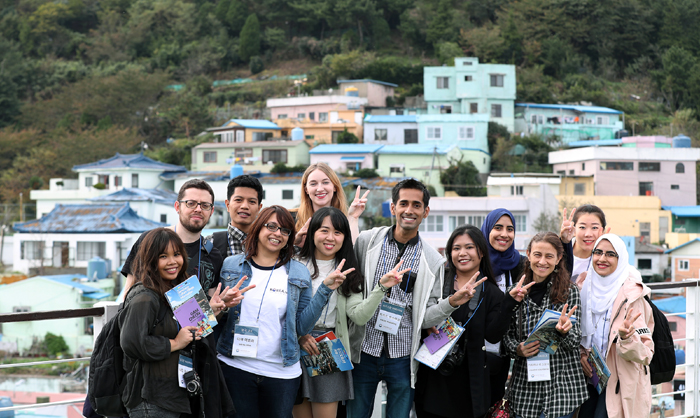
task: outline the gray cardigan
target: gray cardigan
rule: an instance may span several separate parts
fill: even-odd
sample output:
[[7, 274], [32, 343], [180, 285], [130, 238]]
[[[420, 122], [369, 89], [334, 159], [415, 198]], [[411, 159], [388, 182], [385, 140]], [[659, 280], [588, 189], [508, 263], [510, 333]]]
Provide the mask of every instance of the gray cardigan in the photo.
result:
[[[415, 286], [413, 290], [413, 308], [412, 312], [413, 332], [411, 346], [411, 386], [415, 385], [418, 362], [413, 359], [420, 345], [421, 329], [429, 328], [437, 325], [457, 309], [452, 307], [447, 299], [442, 299], [442, 294], [445, 259], [434, 249], [421, 238], [422, 244], [422, 251]], [[374, 228], [368, 231], [363, 231], [357, 239], [354, 248], [357, 259], [365, 279], [363, 298], [366, 302], [359, 305], [349, 303], [347, 311], [348, 315], [352, 321], [349, 327], [349, 333], [352, 361], [356, 363], [360, 363], [361, 345], [365, 337], [365, 324], [372, 317], [383, 297], [383, 293], [378, 287], [373, 287], [373, 283], [380, 256], [383, 240], [391, 227]], [[360, 317], [365, 321], [354, 322], [353, 316]]]

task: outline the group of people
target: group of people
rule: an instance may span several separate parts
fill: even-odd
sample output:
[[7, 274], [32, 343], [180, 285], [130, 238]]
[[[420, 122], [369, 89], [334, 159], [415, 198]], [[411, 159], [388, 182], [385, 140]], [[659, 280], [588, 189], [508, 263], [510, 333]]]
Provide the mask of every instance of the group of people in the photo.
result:
[[[144, 233], [134, 245], [121, 272], [127, 278], [121, 340], [127, 382], [122, 398], [130, 417], [175, 417], [186, 415], [281, 418], [370, 417], [380, 381], [387, 383], [386, 417], [408, 418], [413, 408], [418, 417], [481, 417], [506, 395], [517, 417], [572, 417], [578, 409], [580, 417], [641, 417], [650, 411], [651, 391], [647, 367], [653, 354], [653, 315], [643, 297], [649, 293], [636, 269], [629, 265], [626, 247], [620, 237], [606, 232], [605, 214], [596, 206], [584, 205], [566, 214], [559, 234], [548, 232], [534, 235], [522, 256], [515, 247], [516, 219], [507, 209], [495, 209], [480, 226], [460, 225], [450, 234], [443, 255], [422, 239], [418, 228], [430, 213], [428, 188], [414, 178], [400, 181], [392, 190], [391, 209], [396, 224], [359, 232], [358, 221], [368, 201], [359, 188], [349, 205], [337, 175], [324, 163], [311, 165], [303, 175], [300, 207], [291, 211], [279, 205], [262, 208], [263, 189], [258, 179], [244, 174], [230, 181], [225, 202], [231, 221], [227, 229], [204, 238], [201, 233], [213, 211], [214, 193], [206, 181], [190, 180], [181, 187], [174, 209], [179, 213], [177, 224]], [[207, 294], [219, 324], [204, 338], [191, 327], [180, 328], [165, 299], [164, 293], [194, 274]], [[423, 340], [449, 316], [466, 330], [454, 346], [463, 354], [449, 364], [433, 369], [413, 359]], [[312, 355], [320, 353], [315, 336], [332, 330], [345, 348], [354, 369], [311, 377], [300, 364], [302, 350]], [[558, 349], [552, 354], [543, 353], [538, 343], [523, 344], [546, 309], [561, 312], [555, 331], [561, 335]], [[190, 398], [179, 382], [178, 364], [184, 350], [196, 350], [198, 360], [194, 366], [202, 381], [205, 398]], [[601, 395], [586, 379], [593, 373], [587, 357], [595, 346], [612, 373]], [[537, 360], [538, 373], [528, 373]]]

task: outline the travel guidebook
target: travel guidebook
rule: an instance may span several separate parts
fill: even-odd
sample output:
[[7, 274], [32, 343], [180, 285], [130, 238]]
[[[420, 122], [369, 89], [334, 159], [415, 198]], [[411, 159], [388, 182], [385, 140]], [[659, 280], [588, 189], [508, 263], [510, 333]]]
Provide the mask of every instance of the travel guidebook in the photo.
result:
[[[562, 335], [556, 330], [556, 326], [562, 313], [550, 309], [546, 309], [534, 329], [525, 342], [526, 345], [534, 341], [540, 341], [540, 350], [544, 351], [550, 354], [554, 354], [558, 348]], [[573, 325], [578, 320], [573, 316], [570, 319]]]
[[438, 350], [460, 335], [459, 328], [452, 318], [448, 316], [438, 327], [438, 333], [433, 333], [426, 337], [423, 341], [431, 354], [435, 354]]
[[611, 373], [604, 359], [595, 344], [592, 344], [592, 348], [587, 360], [591, 366], [592, 372], [592, 377], [588, 379], [591, 385], [594, 386], [600, 395], [605, 388], [611, 374]]
[[310, 377], [332, 374], [332, 373], [352, 370], [353, 367], [348, 355], [342, 343], [335, 335], [332, 331], [324, 333], [311, 331], [311, 335], [315, 338], [320, 354], [316, 355], [312, 355], [301, 349], [301, 361], [307, 372]]
[[213, 327], [218, 324], [216, 318], [198, 279], [194, 274], [187, 280], [165, 293], [167, 299], [177, 320], [182, 327], [191, 326], [197, 326], [203, 337], [213, 332]]
[[[457, 342], [464, 331], [464, 328], [455, 323], [450, 316], [438, 326], [439, 333], [449, 338], [436, 337], [428, 336], [418, 350], [415, 356], [415, 360], [420, 362], [435, 370], [437, 369], [447, 355], [452, 349]], [[435, 349], [436, 344], [430, 340], [437, 340], [441, 343], [446, 342], [435, 351], [433, 353], [430, 346]]]

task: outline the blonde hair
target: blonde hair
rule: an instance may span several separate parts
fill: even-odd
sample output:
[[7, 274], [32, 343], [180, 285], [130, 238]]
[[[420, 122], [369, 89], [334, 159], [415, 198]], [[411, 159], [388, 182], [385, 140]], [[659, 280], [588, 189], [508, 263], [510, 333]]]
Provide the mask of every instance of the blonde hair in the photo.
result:
[[302, 179], [302, 189], [300, 205], [297, 212], [296, 223], [296, 230], [298, 231], [302, 228], [309, 218], [313, 216], [314, 210], [311, 200], [306, 191], [306, 186], [310, 175], [314, 170], [319, 170], [326, 174], [334, 186], [335, 190], [331, 202], [330, 206], [340, 209], [347, 216], [347, 200], [340, 181], [335, 172], [325, 163], [319, 162], [309, 166], [304, 173]]

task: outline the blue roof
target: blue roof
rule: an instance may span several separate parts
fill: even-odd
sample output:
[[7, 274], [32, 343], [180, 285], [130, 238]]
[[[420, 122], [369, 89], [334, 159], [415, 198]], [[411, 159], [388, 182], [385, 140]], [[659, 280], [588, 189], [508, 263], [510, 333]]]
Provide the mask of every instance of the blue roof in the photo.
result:
[[[37, 276], [42, 278], [74, 287], [82, 293], [86, 297], [93, 299], [102, 299], [111, 296], [110, 294], [102, 291], [102, 289], [87, 285], [79, 281], [81, 279], [87, 279], [87, 276], [80, 274], [66, 274], [62, 275]], [[73, 279], [78, 279], [77, 281]]]
[[617, 146], [622, 144], [622, 139], [610, 139], [608, 140], [587, 140], [573, 141], [568, 143], [568, 146], [573, 148], [576, 147], [583, 147], [606, 146]]
[[309, 151], [309, 154], [334, 154], [339, 153], [346, 154], [375, 153], [385, 145], [369, 144], [322, 144], [315, 147]]
[[13, 227], [17, 232], [26, 233], [113, 233], [144, 232], [159, 227], [163, 227], [168, 225], [159, 222], [155, 222], [139, 216], [126, 202], [125, 204], [73, 204], [69, 205], [57, 204], [51, 212], [39, 219], [20, 223], [15, 223]]
[[417, 123], [417, 115], [366, 115], [364, 121], [366, 123]]
[[666, 250], [665, 253], [667, 254], [672, 252], [683, 247], [691, 244], [696, 242], [700, 242], [700, 238], [696, 238], [696, 239], [689, 241], [674, 248]]
[[420, 144], [405, 144], [403, 145], [386, 145], [376, 153], [381, 154], [433, 154], [434, 152], [441, 155], [446, 154], [453, 148], [458, 146], [454, 144], [444, 145]]
[[543, 104], [521, 103], [516, 103], [515, 106], [518, 107], [534, 108], [551, 109], [557, 109], [570, 110], [583, 113], [594, 113], [617, 114], [623, 114], [624, 112], [617, 110], [605, 107], [593, 106], [571, 105], [559, 104]]
[[392, 83], [370, 79], [355, 79], [351, 80], [337, 80], [337, 84], [347, 83], [360, 82], [369, 82], [388, 86], [393, 87], [398, 87], [398, 85]]
[[[686, 312], [686, 298], [682, 296], [675, 296], [657, 300], [655, 299], [652, 300], [658, 309], [666, 313], [675, 313]], [[678, 315], [678, 317], [684, 318], [687, 316], [684, 314], [682, 315]]]
[[700, 217], [700, 206], [662, 206], [662, 209], [665, 210], [671, 211], [674, 216], [681, 217]]
[[130, 168], [145, 169], [151, 169], [165, 171], [186, 171], [186, 167], [159, 162], [143, 155], [142, 153], [138, 154], [134, 154], [124, 155], [116, 153], [114, 157], [109, 158], [90, 163], [74, 166], [72, 170], [99, 169]]
[[96, 202], [120, 202], [143, 201], [151, 201], [162, 204], [169, 205], [173, 205], [177, 199], [177, 194], [169, 190], [157, 189], [125, 188], [110, 194], [88, 199], [88, 200]]
[[463, 146], [459, 146], [460, 150], [465, 151], [474, 151], [481, 152], [485, 154], [490, 156], [491, 155], [488, 151], [478, 148], [469, 147]]
[[221, 128], [227, 127], [229, 123], [233, 122], [245, 128], [250, 129], [265, 129], [282, 130], [279, 126], [272, 122], [267, 120], [257, 119], [231, 119], [222, 125]]

